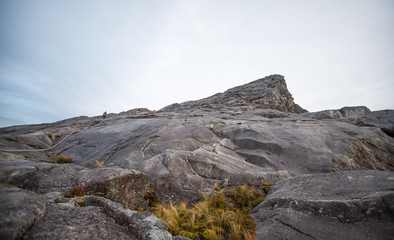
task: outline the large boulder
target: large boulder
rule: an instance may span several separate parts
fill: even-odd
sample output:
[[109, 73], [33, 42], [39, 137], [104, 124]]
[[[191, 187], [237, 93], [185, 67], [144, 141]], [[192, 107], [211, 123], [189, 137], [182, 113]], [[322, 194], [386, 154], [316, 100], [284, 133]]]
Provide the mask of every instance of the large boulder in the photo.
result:
[[394, 171], [394, 143], [391, 138], [375, 128], [357, 126], [347, 122], [327, 120], [317, 120], [305, 118], [298, 116], [291, 116], [287, 118], [268, 119], [236, 121], [232, 120], [215, 120], [213, 126], [213, 130], [216, 135], [223, 138], [231, 139], [236, 146], [235, 152], [257, 167], [276, 170], [285, 170], [294, 176], [306, 174], [350, 170], [365, 170], [370, 169]]
[[380, 111], [376, 111], [372, 113], [361, 119], [358, 123], [359, 125], [364, 126], [371, 126], [380, 128], [388, 135], [392, 137], [394, 137], [394, 111], [392, 110], [384, 110]]
[[230, 151], [230, 155], [225, 153], [227, 149], [217, 146], [209, 151], [202, 148], [196, 150], [192, 152], [184, 151], [175, 151], [169, 150], [157, 158], [144, 169], [148, 175], [155, 176], [152, 172], [156, 171], [161, 166], [164, 170], [160, 175], [156, 175], [155, 182], [157, 198], [162, 202], [171, 203], [187, 202], [192, 203], [201, 200], [202, 196], [201, 192], [210, 193], [214, 189], [216, 185], [223, 187], [227, 186], [229, 182], [233, 185], [242, 185], [252, 181], [257, 183], [268, 182], [276, 182], [289, 177], [288, 171], [283, 171], [267, 170], [255, 167], [255, 165], [246, 162], [245, 159]]
[[167, 230], [167, 224], [163, 221], [158, 219], [155, 215], [148, 211], [133, 211], [129, 209], [124, 208], [121, 204], [113, 202], [105, 198], [94, 196], [90, 196], [87, 200], [87, 205], [100, 206], [105, 213], [112, 218], [119, 224], [127, 227], [128, 230], [139, 239], [148, 240], [168, 240], [172, 239], [171, 234]]
[[279, 182], [272, 188], [265, 201], [252, 210], [251, 215], [256, 221], [257, 232], [256, 239], [392, 239], [394, 232], [394, 173], [378, 171], [351, 171], [332, 173], [300, 176]]
[[350, 121], [351, 122], [356, 123], [361, 119], [365, 117], [371, 113], [371, 112], [367, 107], [363, 106], [359, 106], [355, 107], [344, 107], [340, 109], [336, 110], [325, 110], [317, 112], [303, 114], [303, 116], [312, 117], [310, 118], [322, 120], [325, 119], [333, 119]]
[[132, 240], [136, 239], [149, 240], [168, 240], [172, 239], [171, 235], [166, 231], [167, 226], [166, 223], [158, 219], [151, 213], [146, 211], [142, 212], [134, 211], [127, 209], [122, 205], [101, 197], [93, 196], [88, 196], [85, 202], [86, 206], [81, 207], [77, 204], [72, 204], [71, 202], [63, 203], [51, 203], [47, 208], [44, 216], [26, 234], [24, 239], [119, 239], [128, 239]]
[[116, 224], [114, 219], [111, 218], [102, 213], [102, 208], [92, 206], [78, 207], [65, 203], [62, 204], [54, 203], [49, 205], [43, 218], [36, 224], [32, 228], [26, 235], [24, 238], [28, 240], [39, 239], [120, 239], [124, 240], [128, 239], [133, 240], [137, 240], [138, 238], [132, 235], [130, 235], [126, 227]]

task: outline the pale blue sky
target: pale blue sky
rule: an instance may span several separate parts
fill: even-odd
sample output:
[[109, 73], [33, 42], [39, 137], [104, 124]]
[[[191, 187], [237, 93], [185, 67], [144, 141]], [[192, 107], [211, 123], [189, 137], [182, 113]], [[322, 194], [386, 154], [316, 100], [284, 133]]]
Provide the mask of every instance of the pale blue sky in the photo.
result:
[[310, 111], [339, 108], [345, 106], [364, 105], [373, 110], [394, 109], [394, 0], [304, 0], [292, 1], [236, 0], [202, 0], [112, 1], [0, 0], [0, 127], [13, 125], [51, 122], [81, 115], [93, 116], [100, 115], [105, 111], [116, 113], [139, 107], [157, 110], [172, 103], [200, 99], [271, 74], [279, 73], [285, 76], [290, 91], [298, 104]]

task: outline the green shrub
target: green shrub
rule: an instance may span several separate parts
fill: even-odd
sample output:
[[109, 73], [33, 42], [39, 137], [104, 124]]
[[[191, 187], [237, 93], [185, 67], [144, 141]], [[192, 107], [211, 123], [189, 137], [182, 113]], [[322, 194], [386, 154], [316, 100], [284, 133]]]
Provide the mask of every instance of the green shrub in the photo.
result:
[[274, 185], [266, 182], [264, 182], [263, 185], [263, 187], [262, 187], [265, 193], [268, 193], [269, 188], [273, 186]]
[[227, 203], [224, 198], [222, 193], [220, 192], [215, 196], [211, 198], [208, 198], [207, 200], [209, 203], [211, 208], [216, 209], [226, 209], [227, 207]]
[[239, 187], [235, 190], [231, 190], [227, 191], [226, 195], [230, 198], [230, 202], [234, 204], [236, 208], [241, 209], [246, 213], [248, 212], [255, 207], [261, 202], [264, 200], [265, 194], [260, 192], [257, 192], [254, 188], [251, 192], [245, 185]]

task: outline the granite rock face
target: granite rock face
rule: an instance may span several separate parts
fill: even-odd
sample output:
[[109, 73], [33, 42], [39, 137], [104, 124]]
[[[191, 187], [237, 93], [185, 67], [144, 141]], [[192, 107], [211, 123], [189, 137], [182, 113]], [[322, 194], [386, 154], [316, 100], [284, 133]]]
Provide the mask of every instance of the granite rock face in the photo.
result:
[[[156, 236], [164, 226], [159, 222], [151, 235], [144, 235], [137, 226], [141, 222], [149, 222], [150, 216], [146, 215], [136, 218], [117, 207], [109, 209], [102, 204], [106, 200], [111, 207], [119, 204], [127, 208], [147, 208], [152, 197], [162, 203], [178, 203], [184, 201], [192, 204], [202, 199], [202, 193], [215, 194], [215, 185], [222, 187], [244, 185], [251, 182], [259, 185], [264, 182], [278, 183], [272, 194], [286, 188], [283, 182], [308, 176], [314, 181], [316, 194], [327, 194], [328, 203], [338, 194], [318, 188], [326, 181], [332, 183], [327, 188], [342, 184], [341, 180], [330, 179], [319, 182], [332, 174], [340, 179], [343, 174], [366, 170], [377, 170], [370, 173], [377, 176], [381, 173], [392, 175], [394, 168], [394, 144], [392, 132], [394, 128], [394, 110], [371, 112], [367, 107], [345, 107], [341, 109], [308, 113], [294, 102], [282, 75], [273, 75], [201, 100], [170, 105], [156, 112], [145, 109], [135, 109], [117, 114], [109, 114], [105, 120], [100, 117], [78, 117], [54, 123], [12, 127], [0, 129], [0, 183], [8, 188], [34, 191], [38, 198], [45, 196], [44, 204], [54, 211], [65, 212], [69, 205], [48, 200], [51, 196], [66, 194], [78, 184], [84, 188], [91, 202], [102, 203], [89, 205], [89, 210], [70, 208], [77, 214], [108, 223], [109, 228], [97, 226], [102, 232], [119, 227], [119, 234], [112, 238], [123, 238], [128, 231], [131, 238], [141, 239]], [[273, 207], [273, 216], [282, 216], [291, 222], [305, 218], [345, 229], [345, 225], [338, 225], [333, 216], [324, 218], [320, 215], [310, 214], [289, 208]], [[39, 238], [47, 227], [42, 220], [29, 234], [29, 238]], [[55, 164], [54, 160], [59, 155], [73, 156], [73, 164]], [[383, 221], [368, 222], [386, 234], [390, 229], [384, 223], [388, 218]], [[360, 184], [352, 186], [359, 192], [379, 190], [378, 186], [367, 187]], [[35, 217], [33, 222], [45, 216], [50, 219], [57, 215], [43, 211]], [[253, 215], [265, 224], [279, 224], [267, 222], [264, 214], [257, 211]], [[106, 208], [109, 219], [96, 214]], [[292, 192], [286, 190], [283, 199], [292, 197]], [[363, 220], [356, 220], [353, 225], [364, 225]], [[97, 168], [96, 162], [104, 164], [104, 168]], [[129, 226], [119, 219], [128, 218]], [[263, 225], [259, 225], [258, 234], [262, 234]], [[70, 222], [70, 226], [78, 225], [79, 221]], [[283, 233], [284, 239], [292, 224]], [[336, 207], [328, 204], [325, 209]], [[26, 233], [21, 229], [18, 236]], [[313, 204], [306, 200], [305, 206]]]
[[272, 75], [267, 77], [259, 79], [248, 84], [232, 88], [223, 93], [219, 93], [204, 99], [196, 101], [191, 101], [180, 104], [174, 104], [159, 110], [164, 112], [171, 111], [184, 111], [185, 107], [195, 108], [220, 109], [224, 109], [227, 107], [246, 107], [250, 109], [272, 109], [284, 112], [299, 113], [308, 112], [293, 102], [293, 98], [287, 87], [284, 77], [280, 75]]
[[360, 107], [344, 107], [340, 109], [336, 110], [326, 110], [313, 113], [308, 113], [303, 116], [308, 116], [314, 119], [320, 119], [318, 120], [326, 119], [330, 119], [345, 120], [349, 121], [353, 123], [356, 123], [361, 119], [365, 117], [371, 113], [371, 112], [367, 107], [363, 106], [358, 106]]
[[0, 181], [9, 185], [15, 186], [43, 194], [54, 192], [61, 192], [68, 193], [74, 186], [82, 186], [87, 194], [107, 197], [107, 198], [120, 203], [129, 208], [148, 207], [147, 203], [144, 199], [144, 196], [149, 193], [151, 182], [147, 176], [136, 170], [129, 170], [117, 168], [102, 168], [90, 169], [80, 166], [72, 164], [55, 164], [38, 162], [20, 159], [11, 161], [2, 161], [2, 166], [0, 169], [1, 176]]
[[167, 225], [164, 221], [160, 220], [154, 215], [148, 211], [138, 212], [140, 211], [132, 211], [129, 209], [125, 209], [121, 204], [113, 202], [105, 198], [94, 196], [88, 197], [87, 204], [89, 205], [93, 205], [101, 207], [106, 214], [112, 218], [119, 224], [127, 227], [130, 233], [133, 233], [138, 239], [155, 240], [167, 240], [172, 239], [171, 235], [166, 231]]
[[43, 196], [39, 196], [33, 192], [17, 188], [5, 188], [0, 186], [0, 236], [1, 239], [20, 239], [23, 235], [45, 212], [46, 200]]
[[25, 239], [77, 239], [81, 238], [86, 239], [128, 239], [132, 240], [136, 239], [151, 240], [168, 240], [172, 239], [171, 235], [166, 231], [167, 226], [166, 223], [158, 219], [151, 213], [146, 211], [144, 212], [133, 211], [125, 208], [121, 204], [113, 202], [105, 198], [95, 196], [91, 196], [86, 198], [86, 206], [81, 207], [76, 204], [67, 203], [53, 203], [49, 204], [44, 215], [25, 236]]
[[46, 213], [40, 221], [25, 235], [25, 239], [112, 239], [139, 239], [129, 234], [126, 227], [116, 224], [114, 220], [101, 212], [100, 208], [92, 206], [82, 207], [78, 207], [68, 204], [50, 204], [47, 209]]
[[252, 211], [251, 215], [255, 218], [258, 229], [256, 239], [391, 239], [394, 233], [394, 176], [393, 172], [373, 171], [351, 171], [301, 176], [281, 181], [277, 183], [265, 200]]
[[388, 135], [392, 137], [394, 137], [394, 111], [390, 110], [383, 110], [381, 111], [377, 111], [370, 114], [363, 118], [359, 120], [359, 125], [364, 126], [368, 126], [377, 127], [381, 129]]

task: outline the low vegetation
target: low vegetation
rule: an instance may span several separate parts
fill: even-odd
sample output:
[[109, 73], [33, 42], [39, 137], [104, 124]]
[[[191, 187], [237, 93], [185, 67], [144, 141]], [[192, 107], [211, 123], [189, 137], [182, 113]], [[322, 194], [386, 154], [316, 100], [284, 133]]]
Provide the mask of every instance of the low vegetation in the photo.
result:
[[76, 197], [74, 196], [80, 197], [85, 196], [85, 192], [82, 186], [75, 186], [75, 187], [71, 189], [68, 196], [66, 197]]
[[58, 155], [54, 155], [50, 157], [54, 160], [54, 162], [58, 164], [62, 164], [73, 163], [73, 158], [75, 158], [71, 155], [65, 155], [62, 154]]
[[[233, 240], [254, 239], [256, 231], [255, 227], [255, 223], [252, 217], [248, 216], [249, 211], [264, 199], [265, 194], [254, 189], [250, 189], [245, 185], [232, 190], [228, 190], [226, 194], [228, 199], [227, 202], [222, 192], [213, 197], [204, 196], [204, 200], [190, 207], [185, 203], [175, 206], [172, 204], [165, 206], [161, 204], [156, 204], [150, 209], [157, 217], [167, 222], [168, 226], [168, 230], [173, 236], [181, 235], [194, 240], [200, 240], [205, 239], [210, 240], [229, 239]], [[258, 190], [263, 191], [263, 189]]]
[[52, 132], [47, 132], [46, 134], [50, 139], [52, 142], [52, 146], [55, 145], [55, 141], [59, 138], [61, 138], [61, 135], [58, 133], [54, 135]]
[[254, 187], [252, 191], [251, 191], [245, 186], [241, 186], [236, 189], [227, 191], [226, 195], [230, 198], [230, 202], [234, 204], [234, 207], [241, 210], [246, 214], [248, 213], [261, 202], [264, 200], [265, 194], [260, 192], [256, 191]]
[[53, 140], [53, 133], [51, 132], [47, 132], [49, 133], [46, 133], [48, 137], [52, 140]]
[[84, 189], [83, 188], [83, 187], [78, 185], [71, 189], [68, 194], [65, 195], [65, 197], [74, 198], [75, 202], [81, 206], [85, 206], [85, 202], [86, 198]]
[[100, 162], [96, 160], [97, 169], [98, 168], [103, 168], [104, 166], [104, 162]]

